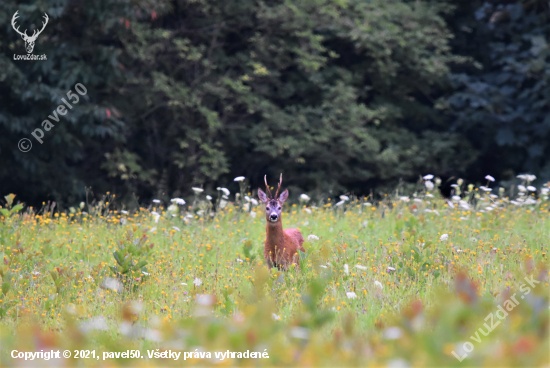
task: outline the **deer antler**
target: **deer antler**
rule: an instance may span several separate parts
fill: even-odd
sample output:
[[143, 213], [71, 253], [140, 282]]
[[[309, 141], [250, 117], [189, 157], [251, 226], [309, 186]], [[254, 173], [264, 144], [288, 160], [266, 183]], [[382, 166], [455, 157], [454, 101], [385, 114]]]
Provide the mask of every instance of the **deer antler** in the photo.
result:
[[45, 17], [45, 22], [43, 22], [43, 26], [41, 30], [40, 31], [34, 30], [33, 35], [28, 38], [35, 39], [42, 33], [42, 32], [45, 28], [48, 22], [49, 18], [47, 14], [45, 12], [44, 19]]
[[13, 29], [19, 34], [24, 37], [28, 37], [27, 33], [26, 35], [26, 29], [24, 33], [19, 31], [19, 27], [18, 25], [16, 29], [16, 20], [19, 16], [18, 15], [18, 11], [16, 11], [12, 18], [12, 20], [11, 24]]
[[42, 28], [40, 31], [34, 30], [34, 31], [32, 36], [28, 36], [26, 32], [27, 30], [24, 32], [19, 31], [19, 26], [16, 27], [16, 20], [19, 16], [17, 11], [16, 11], [12, 18], [12, 20], [11, 24], [14, 30], [19, 34], [26, 40], [30, 40], [34, 41], [42, 32], [45, 28], [48, 22], [49, 18], [47, 14], [44, 15], [45, 21], [43, 24]]
[[270, 198], [273, 198], [269, 188], [269, 186], [267, 182], [267, 177], [268, 176], [264, 175], [264, 180], [266, 187], [267, 192]]
[[282, 172], [280, 175], [280, 180], [278, 184], [278, 188], [276, 193], [275, 198], [278, 198], [278, 194], [281, 186], [282, 184]]

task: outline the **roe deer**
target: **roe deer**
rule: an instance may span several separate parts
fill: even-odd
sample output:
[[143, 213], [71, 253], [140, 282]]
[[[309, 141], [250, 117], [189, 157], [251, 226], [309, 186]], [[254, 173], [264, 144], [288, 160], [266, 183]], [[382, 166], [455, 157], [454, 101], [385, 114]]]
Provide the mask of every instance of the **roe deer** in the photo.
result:
[[265, 203], [266, 221], [267, 219], [266, 232], [266, 237], [264, 251], [264, 257], [269, 268], [275, 267], [287, 270], [289, 265], [293, 263], [298, 263], [299, 255], [298, 250], [305, 251], [303, 247], [304, 238], [298, 229], [283, 229], [282, 224], [281, 210], [284, 203], [287, 199], [289, 194], [286, 188], [279, 196], [279, 192], [282, 182], [282, 174], [281, 174], [277, 192], [273, 198], [268, 185], [266, 175], [264, 179], [268, 195], [258, 188], [258, 196], [261, 202]]

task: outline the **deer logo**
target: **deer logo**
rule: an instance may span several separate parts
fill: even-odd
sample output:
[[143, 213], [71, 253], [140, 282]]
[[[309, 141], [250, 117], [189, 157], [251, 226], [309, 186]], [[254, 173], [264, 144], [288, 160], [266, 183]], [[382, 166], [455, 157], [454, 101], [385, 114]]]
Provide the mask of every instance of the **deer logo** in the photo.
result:
[[12, 18], [12, 22], [11, 23], [14, 30], [19, 34], [20, 34], [25, 43], [25, 47], [28, 54], [32, 53], [34, 48], [36, 39], [42, 32], [47, 24], [49, 19], [47, 14], [44, 15], [45, 21], [40, 31], [35, 30], [31, 36], [27, 35], [27, 29], [23, 32], [19, 31], [19, 25], [16, 29], [16, 20], [19, 16], [18, 15], [18, 11], [16, 11]]

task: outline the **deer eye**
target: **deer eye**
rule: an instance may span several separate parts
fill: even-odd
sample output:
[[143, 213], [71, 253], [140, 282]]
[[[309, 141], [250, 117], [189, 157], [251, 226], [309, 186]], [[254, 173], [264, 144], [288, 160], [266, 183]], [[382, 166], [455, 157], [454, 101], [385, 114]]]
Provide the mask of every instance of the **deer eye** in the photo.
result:
[[281, 210], [281, 207], [278, 207], [278, 210]]
[[269, 212], [270, 208], [266, 206], [266, 210], [268, 210]]

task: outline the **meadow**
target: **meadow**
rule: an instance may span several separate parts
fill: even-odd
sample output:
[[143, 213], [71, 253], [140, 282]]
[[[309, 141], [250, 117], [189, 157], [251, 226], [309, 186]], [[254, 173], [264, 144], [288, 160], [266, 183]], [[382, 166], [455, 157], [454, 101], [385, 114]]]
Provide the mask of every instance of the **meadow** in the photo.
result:
[[[317, 201], [303, 194], [298, 201], [283, 208], [283, 227], [300, 229], [306, 240], [299, 264], [285, 272], [266, 268], [262, 253], [265, 234], [264, 210], [242, 180], [236, 195], [221, 187], [215, 199], [195, 187], [195, 197], [159, 201], [130, 212], [117, 203], [116, 195], [109, 193], [99, 200], [59, 212], [51, 202], [39, 209], [17, 206], [15, 196], [6, 196], [0, 223], [0, 366], [295, 366], [388, 366], [393, 368], [419, 366], [549, 366], [548, 241], [550, 233], [548, 186], [533, 188], [528, 175], [519, 178], [520, 187], [492, 192], [489, 183], [479, 188], [456, 183], [452, 198], [442, 198], [429, 175], [407, 197], [397, 191], [375, 199], [342, 195]], [[11, 357], [14, 352], [71, 351], [71, 358], [25, 360]]]

